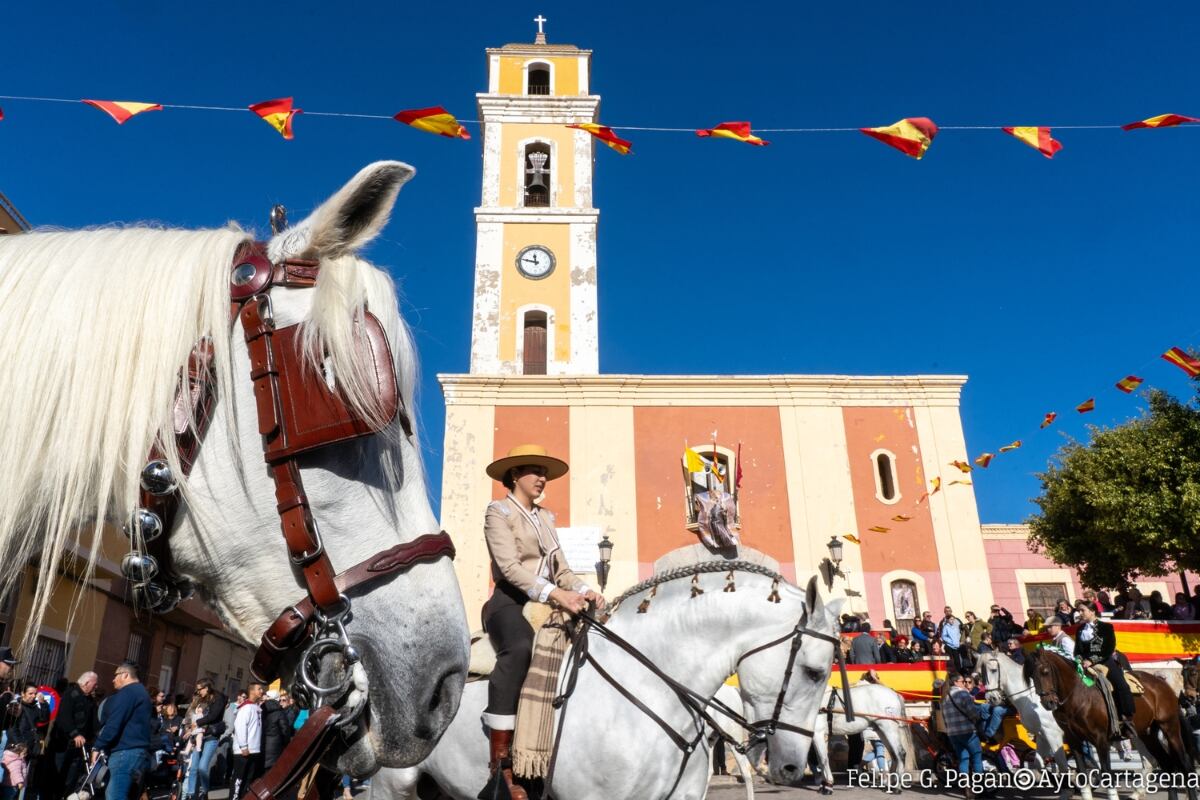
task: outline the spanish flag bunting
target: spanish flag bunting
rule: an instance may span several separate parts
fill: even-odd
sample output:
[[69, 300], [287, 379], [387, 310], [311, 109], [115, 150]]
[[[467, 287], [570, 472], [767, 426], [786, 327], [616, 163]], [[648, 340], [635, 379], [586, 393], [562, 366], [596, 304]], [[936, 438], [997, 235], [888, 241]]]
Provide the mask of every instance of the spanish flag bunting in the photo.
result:
[[4, 120], [4, 116], [2, 108], [0, 108], [0, 120]]
[[1051, 127], [1002, 127], [1003, 131], [1040, 152], [1047, 158], [1052, 158], [1062, 148], [1062, 144], [1051, 137]]
[[251, 105], [249, 109], [258, 115], [265, 121], [274, 128], [287, 140], [293, 139], [292, 122], [294, 115], [302, 113], [302, 109], [293, 109], [293, 98], [288, 97], [273, 100], [265, 101]]
[[82, 102], [105, 112], [119, 124], [123, 124], [133, 117], [144, 112], [153, 111], [159, 111], [163, 108], [160, 104], [120, 101], [111, 101], [84, 99]]
[[1048, 412], [1045, 416], [1040, 426], [1040, 429], [1044, 429], [1050, 425], [1054, 422], [1057, 416], [1057, 412]]
[[842, 538], [856, 545], [861, 545], [861, 542], [858, 537], [852, 534], [843, 534]]
[[1200, 118], [1196, 118], [1177, 114], [1164, 114], [1124, 125], [1121, 128], [1126, 131], [1145, 128], [1154, 128], [1171, 127], [1189, 123], [1200, 123]]
[[961, 480], [955, 480], [950, 482], [949, 485], [966, 485], [968, 486], [973, 485], [972, 481], [968, 479], [963, 479]]
[[1193, 378], [1200, 376], [1200, 362], [1178, 347], [1172, 347], [1160, 356], [1165, 360], [1177, 366]]
[[706, 137], [727, 138], [753, 145], [760, 146], [768, 145], [769, 142], [753, 135], [750, 122], [742, 121], [740, 122], [724, 122], [711, 129], [701, 129], [696, 131], [696, 135], [700, 137]]
[[890, 528], [882, 526], [873, 526], [868, 529], [869, 531], [879, 533], [886, 533], [890, 532]]
[[974, 463], [979, 466], [986, 469], [994, 458], [996, 454], [985, 452], [975, 459]]
[[1131, 375], [1115, 383], [1117, 389], [1125, 393], [1132, 393], [1143, 382], [1143, 378]]
[[899, 514], [892, 517], [892, 521], [897, 522], [905, 522], [909, 521], [913, 518], [907, 515]]
[[435, 106], [427, 108], [404, 110], [397, 113], [392, 117], [397, 121], [418, 129], [446, 137], [467, 140], [471, 138], [469, 132], [459, 123], [455, 117], [440, 106]]
[[956, 467], [961, 473], [970, 473], [974, 468], [964, 461], [956, 460], [949, 463], [950, 465]]
[[1008, 445], [1000, 447], [999, 450], [1000, 453], [1005, 453], [1019, 448], [1023, 445], [1021, 440], [1016, 440]]
[[937, 134], [938, 127], [929, 118], [906, 118], [890, 126], [871, 128], [860, 128], [861, 132], [899, 150], [907, 155], [920, 160]]
[[585, 131], [619, 153], [625, 155], [631, 153], [632, 143], [617, 136], [611, 127], [591, 123], [570, 124], [567, 127]]
[[1077, 413], [1087, 413], [1093, 411], [1095, 408], [1095, 402], [1094, 398], [1089, 398], [1089, 399], [1080, 404], [1076, 408]]

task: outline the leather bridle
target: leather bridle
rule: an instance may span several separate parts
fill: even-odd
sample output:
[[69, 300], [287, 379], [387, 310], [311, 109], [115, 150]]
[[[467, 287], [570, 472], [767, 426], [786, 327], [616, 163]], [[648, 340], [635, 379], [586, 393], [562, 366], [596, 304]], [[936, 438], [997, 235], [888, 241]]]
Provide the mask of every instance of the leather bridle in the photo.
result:
[[[248, 242], [240, 247], [231, 268], [231, 321], [241, 321], [249, 358], [263, 452], [275, 486], [276, 506], [291, 566], [303, 577], [307, 595], [283, 611], [264, 633], [251, 667], [252, 676], [266, 684], [278, 676], [283, 660], [300, 652], [294, 692], [300, 702], [313, 706], [305, 726], [296, 734], [271, 771], [251, 785], [248, 796], [270, 800], [291, 788], [335, 741], [335, 732], [350, 732], [366, 707], [366, 697], [349, 708], [333, 706], [350, 693], [359, 656], [345, 629], [352, 619], [350, 591], [369, 590], [387, 578], [414, 565], [454, 557], [455, 547], [446, 531], [426, 534], [379, 552], [340, 573], [335, 572], [310, 509], [297, 458], [316, 449], [377, 433], [397, 419], [406, 436], [412, 437], [412, 427], [400, 396], [386, 334], [377, 319], [365, 310], [358, 330], [360, 355], [371, 363], [376, 379], [378, 419], [372, 423], [351, 409], [339, 391], [303, 362], [297, 326], [276, 327], [269, 294], [276, 287], [299, 289], [315, 287], [321, 262], [295, 258], [272, 263], [265, 242]], [[127, 556], [122, 569], [133, 584], [133, 599], [152, 611], [165, 613], [192, 594], [189, 583], [172, 572], [168, 540], [179, 505], [179, 484], [157, 445], [142, 473], [139, 501], [125, 532], [147, 550]], [[205, 338], [194, 347], [181, 378], [174, 409], [175, 442], [184, 478], [191, 472], [216, 402], [212, 344]], [[327, 687], [319, 683], [319, 663], [331, 654], [341, 654], [343, 677]]]

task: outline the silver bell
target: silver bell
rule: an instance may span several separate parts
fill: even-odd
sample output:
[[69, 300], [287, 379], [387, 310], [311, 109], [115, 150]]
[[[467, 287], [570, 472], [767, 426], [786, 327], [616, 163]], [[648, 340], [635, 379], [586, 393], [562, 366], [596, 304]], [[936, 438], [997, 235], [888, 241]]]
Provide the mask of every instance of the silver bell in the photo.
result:
[[170, 468], [165, 460], [157, 459], [149, 462], [142, 470], [140, 482], [143, 489], [153, 495], [162, 496], [174, 493], [177, 489], [177, 484]]
[[343, 650], [343, 658], [347, 665], [352, 665], [358, 662], [361, 658], [359, 651], [351, 644], [347, 644]]
[[179, 594], [181, 602], [188, 600], [195, 596], [196, 592], [195, 584], [188, 580], [181, 580], [176, 584], [176, 588]]
[[149, 606], [149, 610], [158, 614], [165, 614], [175, 609], [181, 601], [181, 596], [178, 590], [173, 587], [168, 587], [159, 601]]
[[135, 584], [132, 588], [133, 601], [135, 605], [142, 608], [151, 609], [165, 600], [168, 593], [168, 589], [165, 584], [154, 581]]
[[153, 541], [163, 534], [163, 523], [160, 517], [153, 512], [143, 508], [137, 508], [129, 521], [123, 527], [124, 534], [132, 540], [136, 531], [140, 531], [143, 541], [148, 543]]
[[158, 563], [154, 557], [145, 553], [131, 552], [124, 557], [121, 564], [121, 572], [128, 580], [138, 583], [148, 582], [158, 574]]

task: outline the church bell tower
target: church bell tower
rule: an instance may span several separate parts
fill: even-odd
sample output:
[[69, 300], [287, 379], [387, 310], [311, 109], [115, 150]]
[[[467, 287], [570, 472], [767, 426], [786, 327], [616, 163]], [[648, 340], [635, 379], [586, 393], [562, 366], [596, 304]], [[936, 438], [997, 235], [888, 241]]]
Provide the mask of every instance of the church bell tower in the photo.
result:
[[488, 92], [476, 94], [483, 139], [482, 205], [475, 209], [477, 240], [470, 373], [488, 375], [593, 375], [598, 373], [598, 334], [596, 274], [596, 228], [599, 215], [592, 202], [594, 141], [589, 134], [568, 125], [597, 122], [600, 97], [589, 93], [590, 52], [571, 45], [548, 45], [539, 15], [536, 42], [488, 49]]

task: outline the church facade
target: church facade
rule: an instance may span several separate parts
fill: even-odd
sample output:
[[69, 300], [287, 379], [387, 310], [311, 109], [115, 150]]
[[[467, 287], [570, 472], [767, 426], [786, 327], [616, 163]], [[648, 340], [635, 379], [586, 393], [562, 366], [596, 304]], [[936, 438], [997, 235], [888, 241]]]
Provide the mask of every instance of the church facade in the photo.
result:
[[[988, 553], [970, 480], [949, 464], [968, 460], [959, 408], [964, 376], [755, 375], [740, 376], [600, 374], [597, 287], [605, 272], [596, 247], [599, 215], [592, 198], [595, 140], [572, 124], [598, 122], [600, 97], [590, 92], [591, 51], [547, 43], [540, 33], [536, 42], [488, 49], [488, 91], [477, 95], [483, 142], [482, 200], [475, 212], [477, 232], [473, 326], [469, 373], [439, 375], [447, 407], [441, 504], [444, 527], [456, 534], [458, 574], [473, 625], [491, 589], [482, 531], [485, 507], [505, 490], [485, 476], [484, 466], [520, 443], [538, 443], [570, 463], [569, 475], [548, 485], [544, 504], [556, 513], [564, 548], [574, 569], [594, 573], [597, 541], [606, 536], [614, 544], [608, 595], [649, 576], [656, 558], [697, 540], [689, 498], [709, 480], [684, 466], [685, 445], [716, 466], [724, 489], [736, 495], [742, 542], [775, 558], [789, 579], [805, 581], [829, 558], [831, 540], [841, 544], [839, 570], [827, 574], [834, 594], [849, 594], [851, 610], [868, 614], [876, 628], [887, 618], [904, 630], [927, 609], [940, 618], [943, 605], [985, 613], [993, 601]], [[1019, 574], [1027, 582], [1054, 568], [1039, 562]]]

